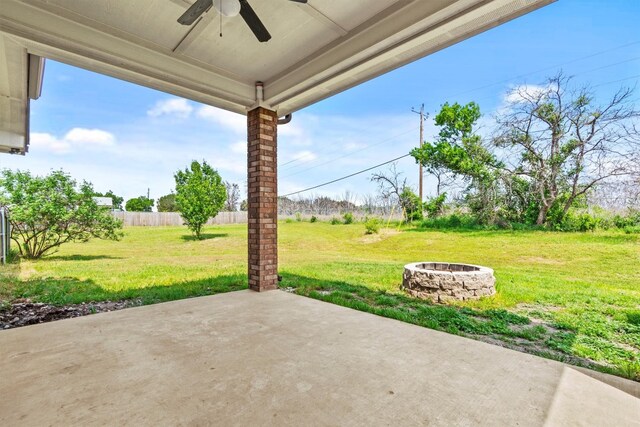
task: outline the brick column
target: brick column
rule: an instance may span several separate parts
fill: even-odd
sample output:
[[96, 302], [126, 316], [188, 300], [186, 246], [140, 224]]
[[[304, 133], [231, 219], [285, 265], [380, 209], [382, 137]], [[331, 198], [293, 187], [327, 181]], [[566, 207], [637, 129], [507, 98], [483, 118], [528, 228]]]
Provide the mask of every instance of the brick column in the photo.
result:
[[248, 265], [248, 272], [249, 288], [256, 291], [263, 291], [277, 289], [277, 118], [276, 112], [259, 107], [248, 112]]

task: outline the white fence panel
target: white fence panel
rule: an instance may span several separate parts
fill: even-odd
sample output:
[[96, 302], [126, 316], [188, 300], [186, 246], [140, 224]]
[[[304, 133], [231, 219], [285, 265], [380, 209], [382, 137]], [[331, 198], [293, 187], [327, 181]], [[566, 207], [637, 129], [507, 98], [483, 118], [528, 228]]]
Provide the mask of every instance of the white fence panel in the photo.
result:
[[[179, 226], [184, 224], [182, 219], [179, 213], [169, 212], [113, 212], [114, 217], [122, 220], [125, 226]], [[234, 224], [243, 223], [247, 223], [247, 212], [219, 212], [217, 216], [208, 220], [207, 225]]]

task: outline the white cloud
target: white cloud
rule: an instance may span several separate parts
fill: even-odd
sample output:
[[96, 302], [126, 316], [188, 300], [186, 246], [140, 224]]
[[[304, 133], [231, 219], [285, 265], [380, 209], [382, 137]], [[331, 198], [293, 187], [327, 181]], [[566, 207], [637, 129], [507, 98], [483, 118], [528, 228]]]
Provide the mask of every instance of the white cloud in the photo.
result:
[[187, 100], [180, 98], [173, 98], [164, 100], [156, 102], [155, 106], [146, 112], [149, 117], [157, 117], [167, 115], [174, 116], [180, 118], [185, 118], [189, 117], [193, 110], [193, 108]]
[[74, 128], [68, 131], [61, 139], [49, 133], [32, 132], [30, 135], [30, 145], [35, 149], [41, 149], [59, 154], [67, 153], [77, 149], [88, 148], [107, 147], [115, 145], [116, 140], [114, 135], [106, 131], [98, 129]]
[[210, 106], [205, 105], [198, 109], [197, 113], [198, 117], [220, 125], [238, 134], [245, 134], [247, 129], [247, 120], [245, 116]]
[[247, 142], [243, 141], [239, 141], [230, 145], [229, 147], [232, 152], [240, 154], [245, 154], [246, 156], [247, 150]]
[[69, 152], [71, 148], [71, 144], [67, 141], [57, 139], [56, 137], [48, 133], [44, 133], [32, 132], [30, 135], [30, 145], [32, 149], [42, 149], [56, 153], [64, 153]]
[[111, 146], [115, 144], [115, 139], [114, 135], [104, 130], [96, 129], [73, 128], [64, 136], [64, 140], [74, 145], [84, 144], [104, 146]]
[[504, 102], [509, 104], [513, 104], [525, 102], [529, 99], [535, 99], [549, 90], [549, 88], [544, 86], [523, 84], [524, 85], [515, 86], [510, 89], [504, 96]]

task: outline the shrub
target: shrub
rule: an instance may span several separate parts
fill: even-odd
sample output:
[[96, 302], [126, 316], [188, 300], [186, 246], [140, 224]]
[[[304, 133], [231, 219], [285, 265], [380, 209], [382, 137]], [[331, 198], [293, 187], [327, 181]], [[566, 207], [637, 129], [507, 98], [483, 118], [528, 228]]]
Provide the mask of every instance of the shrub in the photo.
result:
[[444, 206], [446, 199], [447, 193], [443, 193], [437, 197], [429, 198], [423, 205], [425, 210], [430, 218], [436, 217], [441, 215], [444, 210]]
[[350, 212], [348, 212], [343, 215], [344, 224], [352, 224], [354, 221], [354, 217], [352, 213]]
[[626, 215], [615, 215], [613, 218], [613, 223], [617, 228], [622, 229], [626, 229], [627, 227], [640, 226], [640, 211], [631, 211]]
[[302, 222], [302, 216], [300, 212], [296, 212], [295, 215], [295, 220], [298, 222]]
[[310, 222], [313, 223], [314, 223], [318, 221], [317, 217], [314, 214], [312, 217], [311, 215]]
[[36, 259], [56, 251], [63, 244], [70, 242], [85, 242], [93, 238], [112, 240], [119, 240], [122, 236], [122, 223], [111, 215], [108, 208], [98, 206], [94, 198], [95, 192], [91, 184], [85, 181], [79, 184], [64, 171], [52, 171], [46, 177], [34, 176], [29, 172], [3, 170], [0, 174], [0, 205], [10, 207], [11, 213], [10, 219], [12, 228], [11, 238], [15, 241], [21, 256], [32, 259]]
[[367, 218], [365, 222], [365, 230], [366, 228], [365, 234], [376, 234], [379, 232], [380, 226], [380, 220], [377, 218]]
[[455, 213], [448, 215], [435, 218], [427, 218], [420, 223], [420, 228], [441, 229], [484, 229], [489, 227], [481, 225], [475, 216], [468, 214], [462, 214]]
[[599, 227], [602, 220], [586, 212], [578, 213], [570, 211], [564, 217], [560, 223], [555, 225], [554, 229], [558, 231], [583, 231], [581, 232], [592, 231]]
[[177, 171], [174, 176], [176, 183], [176, 204], [185, 224], [195, 235], [197, 239], [201, 240], [201, 232], [208, 219], [216, 216], [226, 201], [226, 188], [218, 172], [204, 161], [200, 164], [196, 161], [192, 161], [191, 165], [184, 170]]
[[133, 198], [128, 200], [125, 205], [125, 209], [130, 212], [151, 212], [154, 204], [154, 199], [147, 198], [146, 196], [138, 196], [140, 197]]
[[339, 219], [335, 217], [332, 217], [330, 221], [331, 226], [332, 225], [336, 225], [341, 223]]
[[623, 228], [623, 231], [627, 234], [640, 234], [640, 225], [638, 226], [627, 226]]
[[285, 223], [290, 224], [288, 223], [292, 223], [295, 221], [291, 218], [287, 218], [285, 221]]

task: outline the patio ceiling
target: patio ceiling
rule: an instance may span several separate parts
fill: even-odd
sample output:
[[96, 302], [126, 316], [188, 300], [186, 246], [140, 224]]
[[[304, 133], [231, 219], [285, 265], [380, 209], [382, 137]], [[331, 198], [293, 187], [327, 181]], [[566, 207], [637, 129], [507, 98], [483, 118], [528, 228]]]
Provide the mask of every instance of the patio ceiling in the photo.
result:
[[[253, 0], [252, 6], [271, 34], [273, 39], [266, 43], [258, 42], [241, 17], [221, 17], [213, 7], [191, 26], [182, 26], [176, 20], [192, 4], [194, 0], [107, 0], [97, 1], [75, 0], [3, 0], [0, 12], [0, 95], [3, 99], [0, 129], [0, 145], [22, 144], [25, 149], [28, 138], [28, 93], [24, 90], [28, 80], [28, 53], [60, 61], [242, 114], [256, 105], [255, 82], [264, 81], [264, 106], [285, 115], [547, 4], [555, 0], [358, 0], [311, 0], [306, 4], [283, 0]], [[219, 37], [221, 22], [223, 36]]]

